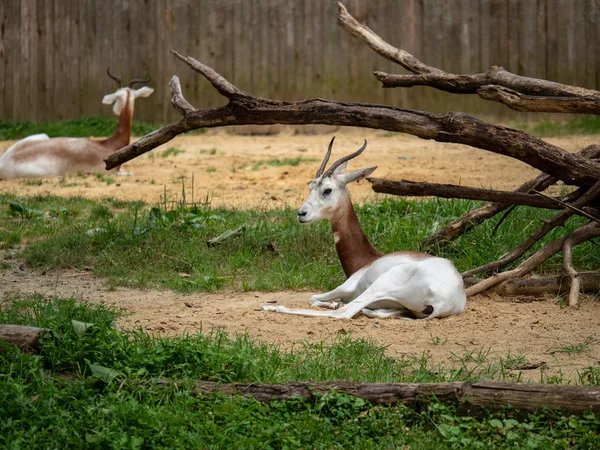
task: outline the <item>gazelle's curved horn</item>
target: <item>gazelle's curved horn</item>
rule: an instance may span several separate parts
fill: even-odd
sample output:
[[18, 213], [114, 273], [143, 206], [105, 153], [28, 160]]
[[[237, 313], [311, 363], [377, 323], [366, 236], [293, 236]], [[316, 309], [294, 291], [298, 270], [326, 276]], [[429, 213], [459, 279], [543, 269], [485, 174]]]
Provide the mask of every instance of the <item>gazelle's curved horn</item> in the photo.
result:
[[328, 162], [330, 157], [335, 136], [331, 139], [331, 140], [329, 144], [328, 149], [324, 158], [318, 170], [317, 170], [315, 178], [317, 178], [321, 176]]
[[349, 155], [345, 156], [334, 162], [323, 176], [324, 178], [332, 175], [337, 167], [338, 167], [342, 164], [358, 156], [364, 151], [367, 145], [367, 141], [366, 138], [363, 145], [360, 149], [353, 153]]
[[134, 79], [130, 80], [128, 85], [130, 88], [133, 87], [134, 84], [139, 83], [147, 83], [151, 81], [151, 77], [150, 76], [146, 79]]
[[112, 79], [117, 82], [118, 86], [121, 87], [122, 85], [121, 80], [110, 73], [110, 69], [108, 66], [107, 71], [107, 75]]

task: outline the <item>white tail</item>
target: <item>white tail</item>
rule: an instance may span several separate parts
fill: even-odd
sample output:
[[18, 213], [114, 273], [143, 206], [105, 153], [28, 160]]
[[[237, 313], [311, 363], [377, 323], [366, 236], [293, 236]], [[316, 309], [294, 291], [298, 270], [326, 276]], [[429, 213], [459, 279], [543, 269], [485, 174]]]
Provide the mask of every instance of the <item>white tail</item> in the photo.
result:
[[348, 278], [341, 286], [329, 292], [313, 296], [310, 301], [310, 305], [333, 309], [332, 311], [321, 311], [309, 309], [293, 309], [282, 306], [263, 305], [262, 310], [298, 315], [341, 318], [350, 319], [362, 311], [367, 317], [380, 318], [398, 316], [409, 319], [419, 318], [428, 319], [462, 313], [466, 304], [466, 297], [462, 278], [450, 260], [418, 252], [400, 251], [384, 255], [373, 248], [364, 233], [355, 213], [347, 186], [350, 182], [365, 178], [377, 168], [369, 167], [344, 174], [348, 161], [357, 156], [366, 148], [367, 142], [356, 152], [338, 160], [323, 174], [331, 152], [334, 139], [332, 139], [325, 157], [314, 179], [309, 185], [310, 195], [298, 212], [298, 220], [303, 224], [327, 218], [331, 223], [335, 245], [342, 266]]
[[[62, 175], [68, 172], [105, 172], [104, 158], [119, 149], [129, 145], [135, 98], [140, 97], [147, 97], [153, 92], [153, 88], [145, 87], [136, 90], [131, 88], [136, 83], [144, 83], [151, 80], [135, 79], [131, 80], [128, 87], [120, 87], [121, 83], [119, 79], [110, 74], [108, 69], [107, 74], [119, 83], [119, 88], [115, 93], [104, 96], [103, 104], [114, 104], [113, 112], [120, 116], [118, 127], [110, 138], [103, 140], [93, 140], [85, 138], [50, 138], [44, 134], [33, 135], [23, 139], [8, 148], [0, 158], [0, 179]], [[129, 174], [122, 171], [120, 166], [115, 169], [118, 174]]]

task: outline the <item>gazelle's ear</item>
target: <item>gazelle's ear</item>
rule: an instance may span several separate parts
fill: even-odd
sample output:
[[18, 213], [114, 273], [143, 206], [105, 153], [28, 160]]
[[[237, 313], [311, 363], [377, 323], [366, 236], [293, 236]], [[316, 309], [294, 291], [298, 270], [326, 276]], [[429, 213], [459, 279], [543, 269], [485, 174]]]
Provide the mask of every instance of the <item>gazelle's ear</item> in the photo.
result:
[[358, 180], [363, 179], [367, 177], [377, 169], [377, 165], [373, 167], [370, 167], [354, 171], [347, 174], [343, 175], [342, 179], [345, 184]]
[[113, 94], [105, 95], [103, 99], [103, 104], [110, 104], [114, 103], [113, 108], [113, 114], [119, 115], [122, 111], [124, 104], [125, 97], [124, 90], [120, 89]]
[[134, 98], [143, 97], [147, 97], [151, 94], [153, 93], [154, 89], [149, 87], [143, 87], [141, 88], [133, 91]]
[[333, 173], [338, 175], [343, 173], [346, 169], [348, 164], [348, 162], [346, 161], [336, 168]]
[[115, 91], [115, 93], [107, 95], [104, 96], [102, 102], [103, 104], [107, 104], [107, 105], [111, 104], [115, 102], [119, 95]]

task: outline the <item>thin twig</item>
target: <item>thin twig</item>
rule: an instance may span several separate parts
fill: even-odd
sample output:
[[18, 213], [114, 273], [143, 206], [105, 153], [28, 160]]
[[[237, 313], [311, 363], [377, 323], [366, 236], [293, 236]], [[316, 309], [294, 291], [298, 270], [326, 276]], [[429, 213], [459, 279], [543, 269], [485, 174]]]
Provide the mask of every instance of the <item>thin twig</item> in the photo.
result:
[[570, 236], [565, 239], [563, 247], [563, 269], [570, 278], [571, 282], [569, 296], [569, 306], [576, 309], [579, 305], [578, 301], [581, 288], [581, 279], [578, 273], [572, 263], [572, 254], [573, 240], [571, 236]]
[[533, 188], [532, 192], [540, 196], [545, 198], [550, 199], [563, 206], [567, 208], [571, 209], [575, 211], [579, 214], [586, 217], [595, 222], [600, 223], [600, 219], [570, 204], [556, 198], [549, 196], [538, 191]]

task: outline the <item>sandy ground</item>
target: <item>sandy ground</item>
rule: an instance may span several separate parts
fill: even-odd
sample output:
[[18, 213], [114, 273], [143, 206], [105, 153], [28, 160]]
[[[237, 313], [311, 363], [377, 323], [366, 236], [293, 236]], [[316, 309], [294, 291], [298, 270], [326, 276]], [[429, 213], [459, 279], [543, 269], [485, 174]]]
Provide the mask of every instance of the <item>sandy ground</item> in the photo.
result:
[[[231, 333], [244, 332], [257, 339], [290, 348], [302, 341], [322, 341], [343, 334], [372, 339], [387, 346], [390, 356], [429, 354], [433, 363], [457, 364], [453, 355], [463, 356], [470, 352], [490, 352], [489, 358], [524, 355], [530, 365], [509, 371], [513, 377], [522, 369], [524, 378], [539, 381], [541, 376], [557, 376], [577, 381], [577, 369], [600, 365], [600, 342], [596, 337], [600, 324], [600, 303], [586, 296], [579, 311], [564, 308], [554, 299], [521, 297], [503, 298], [493, 294], [475, 296], [469, 300], [467, 311], [462, 315], [434, 321], [373, 320], [362, 316], [350, 321], [282, 315], [259, 311], [258, 306], [271, 303], [304, 308], [313, 292], [227, 292], [186, 295], [160, 291], [128, 289], [108, 290], [103, 281], [85, 272], [35, 273], [13, 259], [13, 268], [0, 271], [0, 291], [39, 292], [50, 295], [74, 296], [89, 302], [105, 301], [125, 308], [130, 313], [120, 324], [125, 327], [141, 327], [151, 333], [172, 334], [221, 328]], [[258, 136], [233, 135], [223, 130], [200, 135], [179, 137], [162, 147], [127, 164], [124, 168], [135, 173], [130, 177], [116, 177], [111, 185], [93, 175], [43, 179], [33, 184], [30, 180], [0, 181], [0, 191], [28, 195], [48, 193], [65, 196], [81, 195], [92, 198], [111, 197], [157, 203], [166, 195], [169, 202], [182, 199], [182, 178], [187, 202], [209, 199], [213, 205], [268, 208], [301, 204], [332, 134], [329, 128], [319, 134], [305, 135], [286, 130], [276, 135]], [[350, 169], [377, 165], [376, 177], [511, 189], [537, 174], [535, 170], [511, 159], [463, 146], [426, 141], [404, 135], [373, 131], [349, 129], [337, 130], [333, 158], [354, 151], [367, 138], [370, 146], [359, 159], [351, 163]], [[553, 143], [573, 152], [595, 142], [593, 137], [551, 139]], [[377, 198], [366, 182], [352, 187], [353, 198], [358, 201]], [[294, 166], [268, 166], [268, 160], [300, 157], [309, 161]], [[582, 352], [566, 353], [559, 350], [588, 341]], [[163, 157], [165, 151], [173, 146], [181, 153]], [[0, 152], [13, 143], [0, 141]]]

